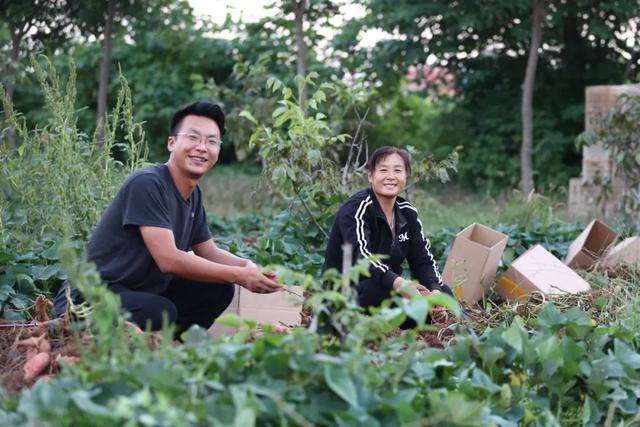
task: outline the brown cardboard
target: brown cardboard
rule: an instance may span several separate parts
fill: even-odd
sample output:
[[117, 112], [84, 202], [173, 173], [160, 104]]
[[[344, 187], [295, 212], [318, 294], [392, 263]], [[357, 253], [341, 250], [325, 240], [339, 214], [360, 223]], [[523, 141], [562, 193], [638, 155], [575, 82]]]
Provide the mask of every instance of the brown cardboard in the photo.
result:
[[457, 298], [469, 304], [473, 304], [482, 299], [484, 295], [494, 284], [497, 269], [508, 240], [507, 236], [481, 224], [474, 223], [457, 234], [447, 259], [443, 273], [443, 282], [451, 286]]
[[499, 278], [495, 289], [506, 301], [524, 300], [533, 292], [537, 291], [546, 294], [577, 293], [590, 290], [590, 285], [574, 271], [541, 246], [537, 245], [528, 250], [514, 261], [503, 276]]
[[639, 268], [640, 266], [640, 237], [636, 236], [627, 238], [610, 250], [602, 262], [603, 266], [611, 268], [611, 267], [624, 266]]
[[299, 286], [293, 286], [285, 290], [269, 294], [261, 294], [253, 293], [243, 288], [240, 289], [240, 301], [238, 314], [242, 319], [249, 320], [256, 320], [259, 324], [266, 323], [276, 323], [280, 322], [290, 326], [299, 325], [301, 322], [301, 313], [303, 298], [303, 289]]
[[[242, 287], [235, 285], [235, 292], [232, 301], [229, 306], [222, 314], [237, 314], [241, 319], [248, 320], [255, 320], [258, 324], [269, 323], [276, 323], [280, 322], [288, 326], [293, 326], [301, 324], [301, 313], [303, 298], [303, 289], [299, 286], [293, 286], [285, 290], [269, 294], [265, 294], [253, 293]], [[232, 334], [237, 332], [237, 328], [221, 326], [214, 323], [210, 329], [210, 334], [215, 337]]]
[[603, 256], [610, 247], [618, 239], [618, 233], [603, 222], [596, 219], [592, 221], [574, 241], [570, 246], [564, 263], [574, 269], [589, 269]]

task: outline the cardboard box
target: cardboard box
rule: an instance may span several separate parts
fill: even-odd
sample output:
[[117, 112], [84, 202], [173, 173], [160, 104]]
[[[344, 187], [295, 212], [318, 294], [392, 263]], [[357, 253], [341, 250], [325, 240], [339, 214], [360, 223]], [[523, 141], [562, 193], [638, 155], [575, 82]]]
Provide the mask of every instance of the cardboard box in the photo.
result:
[[602, 263], [602, 265], [609, 268], [619, 266], [627, 266], [636, 268], [640, 268], [640, 237], [636, 236], [627, 238], [610, 250], [607, 254]]
[[484, 295], [494, 284], [497, 269], [508, 240], [507, 236], [483, 225], [474, 223], [457, 234], [447, 259], [443, 273], [443, 282], [449, 285], [459, 299], [469, 304], [473, 304], [482, 299]]
[[[235, 291], [233, 299], [229, 306], [222, 314], [236, 314], [241, 318], [247, 320], [256, 320], [258, 324], [267, 323], [274, 323], [281, 322], [289, 326], [299, 325], [301, 322], [301, 314], [303, 299], [303, 289], [299, 286], [294, 286], [282, 291], [269, 294], [263, 294], [253, 293], [242, 287], [235, 285]], [[216, 337], [233, 334], [237, 332], [237, 328], [222, 326], [214, 323], [209, 331], [212, 336]]]
[[570, 246], [564, 263], [574, 269], [589, 269], [600, 259], [601, 259], [609, 248], [618, 239], [618, 233], [607, 225], [599, 220], [593, 220], [585, 229], [574, 241]]
[[259, 324], [264, 323], [274, 323], [281, 322], [289, 326], [301, 324], [301, 314], [303, 299], [303, 289], [299, 286], [294, 286], [282, 291], [269, 294], [261, 294], [253, 293], [243, 288], [240, 289], [240, 293], [239, 316], [243, 319], [257, 321]]
[[577, 293], [590, 290], [590, 285], [574, 271], [541, 246], [537, 245], [528, 250], [514, 261], [503, 276], [499, 278], [495, 289], [506, 301], [526, 300], [532, 292], [538, 291], [544, 294]]

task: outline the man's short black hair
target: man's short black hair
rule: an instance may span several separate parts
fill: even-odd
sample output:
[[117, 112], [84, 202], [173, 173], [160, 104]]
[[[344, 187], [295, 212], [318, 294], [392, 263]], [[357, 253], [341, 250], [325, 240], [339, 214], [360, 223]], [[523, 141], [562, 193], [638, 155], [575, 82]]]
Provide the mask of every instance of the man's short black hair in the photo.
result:
[[175, 135], [179, 130], [180, 125], [185, 117], [191, 115], [207, 117], [215, 121], [220, 129], [220, 136], [222, 137], [226, 133], [225, 124], [225, 117], [224, 113], [219, 105], [208, 101], [197, 101], [180, 108], [180, 109], [175, 112], [172, 118], [170, 126], [170, 135]]

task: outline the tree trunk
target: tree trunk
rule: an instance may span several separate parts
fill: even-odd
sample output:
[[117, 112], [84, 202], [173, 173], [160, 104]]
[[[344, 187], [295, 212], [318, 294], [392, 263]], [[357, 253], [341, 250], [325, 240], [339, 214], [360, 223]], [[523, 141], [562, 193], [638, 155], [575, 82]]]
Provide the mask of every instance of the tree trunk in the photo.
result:
[[523, 193], [528, 194], [535, 190], [533, 176], [533, 163], [532, 159], [533, 143], [533, 92], [535, 81], [535, 77], [539, 53], [538, 52], [541, 45], [542, 37], [542, 28], [545, 12], [545, 0], [532, 0], [533, 6], [532, 29], [531, 40], [527, 65], [523, 87], [522, 104], [522, 141], [520, 157], [521, 157], [521, 189]]
[[[297, 60], [297, 74], [303, 77], [305, 77], [307, 73], [306, 54], [306, 46], [304, 42], [304, 34], [303, 29], [304, 17], [306, 6], [306, 0], [295, 0], [294, 5], [294, 15], [296, 34]], [[305, 102], [307, 95], [306, 86], [301, 94], [301, 102]]]
[[116, 0], [109, 0], [104, 33], [103, 55], [100, 72], [100, 77], [96, 119], [97, 125], [97, 144], [101, 145], [104, 141], [104, 125], [106, 120], [107, 102], [109, 78], [109, 73], [112, 54], [112, 37], [115, 12]]

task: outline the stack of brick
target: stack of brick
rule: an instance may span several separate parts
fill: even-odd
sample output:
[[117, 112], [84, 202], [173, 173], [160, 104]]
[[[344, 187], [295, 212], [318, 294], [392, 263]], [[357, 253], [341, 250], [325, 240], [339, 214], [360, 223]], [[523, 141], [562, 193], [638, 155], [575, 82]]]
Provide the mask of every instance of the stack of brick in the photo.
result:
[[[620, 178], [616, 176], [615, 163], [610, 151], [604, 148], [602, 144], [598, 143], [590, 146], [583, 147], [582, 171], [581, 176], [570, 180], [569, 187], [569, 210], [575, 217], [590, 217], [596, 215], [614, 216], [618, 213], [625, 190], [624, 183]], [[640, 85], [620, 85], [616, 86], [590, 86], [586, 88], [585, 129], [595, 131], [599, 128], [609, 112], [616, 104], [623, 94], [634, 96], [640, 95]], [[612, 192], [606, 201], [602, 200], [601, 194], [603, 190], [602, 183], [611, 181]]]

